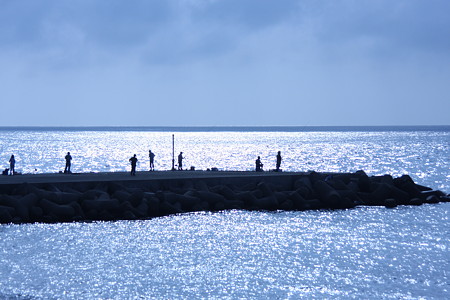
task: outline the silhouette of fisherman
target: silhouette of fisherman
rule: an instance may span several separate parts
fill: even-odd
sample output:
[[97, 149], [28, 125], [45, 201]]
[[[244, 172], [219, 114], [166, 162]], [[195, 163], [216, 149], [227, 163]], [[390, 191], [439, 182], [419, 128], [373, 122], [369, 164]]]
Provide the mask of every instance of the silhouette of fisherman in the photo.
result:
[[72, 155], [71, 157], [70, 153], [69, 151], [65, 157], [66, 163], [64, 171], [64, 173], [71, 173], [70, 167], [71, 169], [71, 165]]
[[281, 155], [281, 151], [278, 151], [278, 153], [276, 157], [276, 170], [277, 172], [281, 170], [280, 169], [282, 159]]
[[256, 167], [256, 171], [259, 172], [263, 171], [262, 166], [263, 168], [263, 165], [261, 161], [260, 157], [259, 155], [256, 161], [255, 160]]
[[182, 162], [184, 158], [183, 155], [182, 157], [183, 152], [179, 152], [181, 153], [178, 155], [178, 170], [182, 170]]
[[137, 175], [136, 174], [136, 166], [138, 159], [136, 158], [136, 154], [133, 154], [135, 155], [128, 160], [131, 162], [131, 171], [130, 175], [133, 176]]
[[9, 158], [10, 168], [10, 175], [14, 175], [15, 173], [15, 159], [14, 155], [11, 155], [10, 160]]
[[150, 167], [150, 171], [154, 171], [154, 160], [155, 154], [150, 150], [149, 149], [149, 153]]

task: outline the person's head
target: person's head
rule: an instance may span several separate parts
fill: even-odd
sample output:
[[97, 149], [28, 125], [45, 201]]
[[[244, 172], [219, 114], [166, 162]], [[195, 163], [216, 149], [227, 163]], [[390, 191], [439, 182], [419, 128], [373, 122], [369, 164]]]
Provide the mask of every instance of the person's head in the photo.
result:
[[136, 157], [136, 154], [134, 154], [134, 157]]
[[70, 155], [70, 152], [66, 153], [69, 155]]
[[260, 159], [260, 156], [258, 156], [258, 159]]
[[278, 151], [278, 154], [281, 154], [281, 151]]
[[14, 158], [14, 155], [11, 155], [11, 158]]

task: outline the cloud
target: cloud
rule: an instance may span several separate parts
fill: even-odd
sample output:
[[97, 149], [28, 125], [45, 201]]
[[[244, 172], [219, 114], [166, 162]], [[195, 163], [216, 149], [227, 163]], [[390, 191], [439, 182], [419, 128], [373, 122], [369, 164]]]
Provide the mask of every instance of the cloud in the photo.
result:
[[207, 2], [203, 5], [196, 7], [197, 9], [192, 10], [192, 17], [201, 24], [219, 24], [225, 27], [229, 26], [234, 27], [239, 27], [245, 30], [260, 30], [269, 26], [283, 22], [295, 14], [298, 9], [300, 1], [296, 0], [285, 0], [281, 2], [275, 2], [271, 0], [229, 0], [225, 1], [221, 0]]
[[[247, 40], [265, 33], [271, 34], [274, 28], [284, 27], [290, 35], [285, 42], [295, 46], [302, 43], [307, 47], [315, 46], [325, 56], [340, 54], [344, 59], [347, 51], [364, 51], [364, 55], [405, 56], [399, 51], [409, 53], [419, 51], [446, 54], [450, 49], [450, 22], [446, 15], [450, 8], [450, 2], [443, 0], [356, 1], [352, 0], [333, 1], [293, 0], [278, 1], [264, 0], [184, 0], [151, 1], [137, 0], [129, 2], [116, 0], [106, 1], [63, 1], [4, 1], [0, 13], [0, 49], [28, 55], [51, 65], [75, 67], [80, 64], [92, 64], [105, 61], [113, 61], [125, 56], [134, 56], [146, 63], [164, 64], [183, 63], [195, 60], [207, 59], [234, 51]], [[270, 46], [271, 40], [260, 39], [260, 47]]]
[[390, 1], [386, 0], [374, 1], [349, 1], [305, 1], [303, 9], [313, 29], [317, 41], [326, 51], [333, 47], [344, 47], [348, 49], [348, 45], [364, 45], [369, 52], [368, 54], [392, 55], [396, 57], [404, 57], [405, 53], [416, 52], [448, 53], [450, 49], [450, 40], [443, 37], [450, 35], [450, 20], [445, 16], [450, 9], [450, 2], [443, 0], [424, 1], [420, 0], [408, 0]]
[[[420, 103], [425, 98], [438, 109], [439, 120], [448, 106], [450, 90], [443, 78], [450, 76], [450, 20], [446, 14], [450, 9], [450, 2], [446, 0], [357, 0], [199, 0], [107, 1], [93, 0], [67, 1], [0, 1], [0, 62], [1, 98], [14, 101], [24, 108], [22, 113], [29, 124], [44, 121], [48, 124], [145, 125], [178, 125], [273, 124], [302, 125], [329, 124], [420, 123]], [[61, 101], [73, 103], [73, 115], [68, 119]], [[131, 102], [138, 107], [134, 114], [122, 112]], [[401, 119], [396, 119], [405, 108], [410, 106], [410, 111]], [[149, 110], [164, 112], [148, 118]], [[383, 113], [384, 107], [391, 107], [390, 113]], [[365, 115], [367, 107], [374, 114]]]
[[[138, 1], [128, 2], [115, 0], [107, 1], [89, 1], [81, 0], [76, 2], [64, 0], [58, 1], [22, 1], [9, 1], [2, 7], [1, 14], [2, 35], [0, 40], [2, 44], [35, 44], [45, 46], [52, 43], [53, 38], [58, 43], [59, 35], [51, 35], [62, 25], [76, 28], [86, 36], [91, 43], [106, 47], [117, 44], [131, 46], [142, 41], [150, 33], [170, 18], [170, 1]], [[50, 29], [54, 29], [53, 33]]]

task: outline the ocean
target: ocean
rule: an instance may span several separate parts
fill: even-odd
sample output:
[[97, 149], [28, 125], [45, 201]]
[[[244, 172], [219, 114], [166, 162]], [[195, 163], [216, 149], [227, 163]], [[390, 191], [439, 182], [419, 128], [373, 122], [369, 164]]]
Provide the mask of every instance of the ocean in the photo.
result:
[[[450, 291], [450, 202], [416, 207], [402, 206], [392, 209], [381, 207], [358, 207], [352, 210], [288, 212], [265, 212], [227, 211], [216, 213], [192, 213], [132, 222], [128, 221], [81, 223], [0, 225], [0, 299], [60, 299], [211, 298], [296, 299], [300, 298], [381, 299], [447, 299]], [[427, 126], [423, 127], [118, 127], [47, 128], [0, 127], [1, 169], [7, 168], [11, 153], [16, 157], [16, 170], [22, 173], [54, 173], [64, 170], [64, 155], [71, 151], [73, 172], [116, 172], [129, 171], [129, 158], [136, 153], [139, 160], [137, 172], [149, 171], [148, 150], [155, 152], [155, 170], [171, 170], [173, 154], [184, 153], [186, 166], [201, 170], [215, 167], [221, 170], [253, 170], [255, 159], [260, 156], [266, 171], [275, 168], [276, 152], [282, 151], [282, 170], [289, 171], [351, 172], [363, 170], [369, 175], [410, 175], [415, 182], [450, 193], [450, 126]]]

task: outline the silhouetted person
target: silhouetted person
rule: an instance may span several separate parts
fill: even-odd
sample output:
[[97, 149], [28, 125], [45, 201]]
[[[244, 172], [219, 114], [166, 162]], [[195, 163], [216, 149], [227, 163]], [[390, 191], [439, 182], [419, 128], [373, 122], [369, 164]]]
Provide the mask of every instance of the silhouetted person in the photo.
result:
[[179, 152], [181, 153], [178, 155], [178, 170], [182, 170], [182, 162], [184, 158], [183, 155], [182, 157], [183, 152]]
[[150, 171], [154, 170], [154, 160], [155, 154], [150, 150], [149, 149], [149, 153], [150, 167]]
[[276, 171], [279, 171], [280, 169], [282, 159], [281, 155], [281, 151], [278, 151], [278, 153], [276, 159], [277, 159], [276, 162]]
[[64, 171], [64, 173], [71, 173], [71, 169], [70, 171], [71, 166], [71, 162], [72, 158], [70, 154], [70, 153], [69, 151], [65, 157], [66, 163]]
[[15, 173], [15, 159], [14, 155], [11, 155], [9, 162], [10, 164], [10, 175], [14, 175]]
[[261, 162], [260, 156], [259, 155], [256, 161], [255, 160], [256, 167], [256, 171], [259, 172], [264, 171], [262, 170], [263, 164]]
[[131, 162], [131, 176], [135, 176], [136, 174], [136, 166], [138, 159], [136, 158], [136, 154], [133, 154], [135, 155], [128, 160]]

